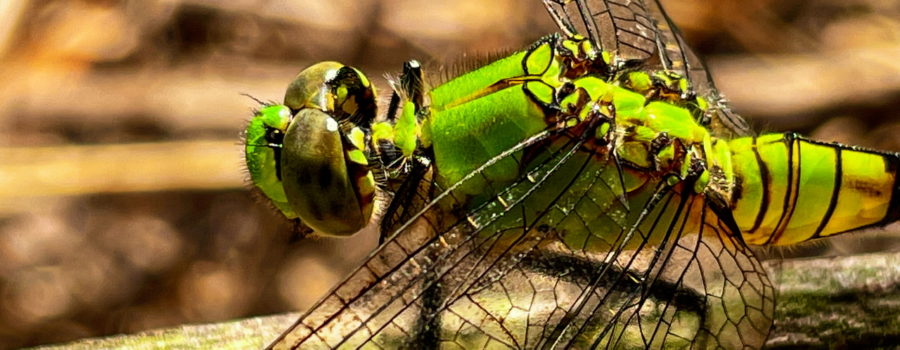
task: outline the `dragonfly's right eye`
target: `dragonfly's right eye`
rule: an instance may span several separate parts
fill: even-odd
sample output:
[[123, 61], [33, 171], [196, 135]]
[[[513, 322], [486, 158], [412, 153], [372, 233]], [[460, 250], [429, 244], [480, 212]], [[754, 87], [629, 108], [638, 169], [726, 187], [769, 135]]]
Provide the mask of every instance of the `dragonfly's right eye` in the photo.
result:
[[326, 112], [338, 121], [348, 121], [358, 126], [368, 127], [371, 122], [375, 117], [377, 112], [376, 95], [374, 87], [364, 74], [355, 68], [331, 61], [327, 61], [314, 64], [300, 72], [288, 87], [284, 99], [284, 104], [296, 112], [304, 108], [316, 108]]
[[349, 142], [341, 131], [337, 121], [328, 114], [316, 108], [305, 108], [298, 112], [285, 134], [281, 160], [282, 181], [288, 203], [306, 225], [321, 233], [341, 236], [353, 234], [363, 228], [368, 222], [373, 212], [375, 188], [372, 173], [368, 170], [365, 156]]

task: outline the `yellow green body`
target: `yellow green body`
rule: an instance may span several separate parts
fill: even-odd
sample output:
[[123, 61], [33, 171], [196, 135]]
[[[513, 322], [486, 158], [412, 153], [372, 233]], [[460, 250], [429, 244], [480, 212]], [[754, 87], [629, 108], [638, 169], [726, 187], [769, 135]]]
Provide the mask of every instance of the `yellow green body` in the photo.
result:
[[542, 0], [562, 34], [549, 35], [529, 47], [445, 82], [426, 82], [416, 61], [405, 64], [383, 117], [376, 113], [373, 87], [361, 72], [335, 62], [318, 63], [303, 71], [288, 88], [283, 105], [267, 106], [248, 124], [246, 151], [251, 180], [287, 218], [294, 217], [324, 234], [349, 235], [369, 222], [376, 193], [383, 202], [380, 248], [272, 344], [276, 348], [307, 349], [409, 348], [476, 349], [761, 349], [774, 321], [775, 289], [748, 245], [785, 245], [895, 221], [900, 217], [899, 155], [809, 140], [791, 133], [754, 136], [744, 121], [732, 112], [657, 0]]
[[897, 218], [898, 155], [835, 144], [816, 142], [788, 133], [784, 134], [768, 134], [753, 138], [740, 138], [730, 141], [739, 191], [732, 200], [734, 215], [747, 243], [758, 245], [786, 245], [827, 236], [881, 223], [889, 223]]
[[[697, 105], [704, 101], [650, 100], [640, 92], [649, 89], [650, 73], [632, 72], [624, 79], [611, 81], [592, 76], [569, 78], [561, 76], [565, 68], [554, 44], [556, 39], [550, 37], [536, 43], [528, 50], [515, 53], [439, 85], [429, 92], [430, 102], [426, 113], [417, 124], [406, 112], [407, 119], [393, 131], [400, 144], [410, 144], [409, 139], [418, 137], [422, 147], [432, 149], [438, 181], [446, 188], [461, 181], [470, 173], [527, 138], [554, 127], [573, 128], [588, 121], [587, 113], [597, 105], [601, 113], [614, 119], [614, 127], [598, 134], [598, 139], [613, 134], [616, 144], [610, 148], [626, 169], [626, 188], [639, 189], [646, 183], [655, 183], [667, 173], [685, 177], [692, 157], [704, 161], [705, 169], [694, 184], [694, 193], [727, 203], [746, 243], [758, 245], [787, 245], [889, 221], [897, 215], [897, 155], [808, 140], [790, 133], [720, 140], [696, 121]], [[465, 205], [476, 206], [485, 199], [477, 197], [487, 186], [502, 187], [530, 170], [523, 149], [483, 170], [483, 176], [462, 182], [455, 191], [473, 200]], [[576, 91], [557, 101], [563, 111], [571, 111], [573, 118], [563, 121], [549, 118], [545, 105], [551, 103], [564, 84], [570, 84]], [[653, 150], [653, 141], [665, 133], [670, 144]], [[548, 198], [534, 196], [535, 207]], [[613, 197], [596, 200], [602, 203]]]
[[[761, 348], [772, 324], [774, 288], [746, 245], [785, 245], [895, 221], [900, 216], [899, 155], [807, 140], [792, 133], [734, 137], [700, 121], [717, 110], [705, 98], [690, 95], [688, 79], [670, 71], [598, 70], [593, 64], [612, 64], [614, 53], [598, 52], [583, 37], [551, 35], [527, 48], [436, 86], [404, 91], [388, 119], [371, 118], [369, 83], [359, 72], [331, 61], [304, 71], [289, 89], [283, 106], [267, 106], [249, 123], [247, 134], [247, 160], [253, 182], [289, 219], [293, 215], [323, 234], [348, 235], [364, 227], [372, 214], [376, 170], [390, 195], [384, 222], [390, 236], [367, 262], [275, 344], [295, 348], [354, 348], [373, 343], [378, 347], [553, 348], [555, 342], [573, 348]], [[271, 135], [283, 135], [282, 145], [272, 141]]]

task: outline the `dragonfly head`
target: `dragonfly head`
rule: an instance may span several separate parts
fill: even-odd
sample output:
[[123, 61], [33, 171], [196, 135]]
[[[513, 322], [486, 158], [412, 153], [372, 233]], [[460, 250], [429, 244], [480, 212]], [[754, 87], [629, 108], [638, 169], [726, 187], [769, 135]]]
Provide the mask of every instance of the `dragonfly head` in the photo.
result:
[[245, 158], [252, 183], [287, 219], [298, 219], [321, 234], [340, 236], [351, 235], [366, 226], [374, 210], [375, 182], [366, 158], [367, 130], [377, 112], [374, 88], [363, 74], [354, 68], [335, 62], [320, 62], [305, 69], [297, 75], [287, 89], [283, 104], [266, 104], [256, 112], [245, 129]]

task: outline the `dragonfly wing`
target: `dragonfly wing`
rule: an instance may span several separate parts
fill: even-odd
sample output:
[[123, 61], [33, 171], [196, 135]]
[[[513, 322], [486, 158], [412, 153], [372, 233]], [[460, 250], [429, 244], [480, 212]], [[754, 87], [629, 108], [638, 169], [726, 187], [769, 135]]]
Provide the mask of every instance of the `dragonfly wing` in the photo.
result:
[[[761, 348], [770, 330], [774, 311], [774, 290], [761, 265], [743, 243], [736, 240], [725, 222], [718, 219], [701, 198], [691, 195], [683, 196], [673, 189], [651, 215], [637, 225], [646, 228], [639, 247], [618, 252], [614, 263], [607, 266], [595, 260], [581, 259], [595, 262], [576, 279], [587, 285], [574, 306], [568, 310], [568, 323], [560, 322], [545, 341], [552, 341], [555, 348]], [[575, 279], [578, 274], [573, 272], [566, 278]], [[698, 218], [700, 225], [690, 224]]]
[[543, 0], [545, 5], [557, 24], [564, 33], [570, 36], [578, 34], [588, 38], [601, 50], [613, 53], [622, 60], [634, 60], [643, 61], [652, 57], [656, 51], [657, 45], [657, 35], [654, 22], [642, 1], [623, 0]]
[[689, 48], [680, 32], [657, 0], [543, 0], [548, 11], [562, 31], [569, 36], [577, 34], [587, 37], [600, 49], [611, 53], [619, 60], [647, 70], [665, 70], [679, 73], [688, 78], [690, 90], [710, 102], [710, 109], [705, 117], [713, 134], [722, 137], [751, 136], [753, 132], [745, 120], [731, 111], [717, 90], [702, 60]]
[[[650, 346], [694, 343], [759, 345], [770, 324], [773, 291], [758, 263], [740, 242], [734, 242], [714, 215], [703, 216], [707, 211], [703, 198], [651, 179], [628, 193], [629, 206], [618, 200], [624, 188], [615, 161], [583, 149], [584, 136], [547, 132], [505, 152], [461, 181], [482, 180], [487, 198], [470, 207], [453, 188], [439, 189], [426, 173], [418, 190], [421, 194], [435, 193], [434, 199], [401, 226], [369, 259], [281, 337], [276, 348], [524, 348], [590, 345], [616, 347], [625, 345]], [[485, 175], [493, 165], [505, 160], [518, 161], [526, 171], [508, 184], [491, 183]], [[538, 157], [526, 161], [530, 145], [542, 149]]]
[[680, 31], [665, 11], [658, 0], [652, 0], [648, 6], [653, 18], [659, 40], [660, 63], [663, 69], [680, 73], [687, 77], [693, 92], [709, 101], [711, 105], [708, 115], [712, 133], [716, 136], [723, 137], [731, 137], [750, 136], [754, 134], [748, 123], [740, 116], [730, 110], [725, 101], [715, 86], [713, 80], [701, 58], [697, 56], [685, 41]]

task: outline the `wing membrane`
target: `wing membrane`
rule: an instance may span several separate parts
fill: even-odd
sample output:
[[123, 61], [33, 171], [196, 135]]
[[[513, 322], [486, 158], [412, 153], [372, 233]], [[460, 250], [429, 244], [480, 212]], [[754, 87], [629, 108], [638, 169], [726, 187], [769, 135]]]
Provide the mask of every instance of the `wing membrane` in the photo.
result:
[[691, 88], [696, 94], [706, 99], [713, 105], [707, 117], [710, 118], [711, 131], [717, 136], [723, 137], [750, 136], [754, 134], [748, 123], [740, 116], [732, 112], [721, 95], [716, 88], [712, 79], [701, 58], [697, 56], [685, 41], [680, 31], [664, 10], [658, 0], [652, 0], [648, 7], [654, 18], [660, 45], [659, 49], [662, 68], [680, 73], [687, 77]]
[[598, 47], [613, 54], [618, 59], [640, 67], [646, 70], [665, 70], [675, 72], [687, 77], [690, 84], [688, 89], [710, 102], [711, 107], [705, 118], [709, 124], [714, 135], [727, 138], [738, 136], [749, 136], [754, 133], [744, 119], [731, 111], [726, 102], [716, 88], [702, 60], [689, 48], [680, 32], [657, 0], [543, 0], [548, 10], [562, 31], [568, 35], [579, 34], [589, 38]]
[[[547, 146], [549, 155], [517, 180], [493, 192], [492, 199], [459, 215], [451, 215], [445, 208], [455, 202], [451, 188], [393, 235], [367, 262], [304, 317], [284, 337], [281, 344], [294, 348], [388, 348], [420, 346], [471, 348], [524, 348], [570, 346], [655, 346], [676, 340], [689, 342], [700, 338], [713, 344], [761, 339], [760, 331], [736, 334], [743, 324], [766, 324], [766, 305], [771, 305], [772, 290], [757, 262], [717, 228], [708, 235], [691, 223], [706, 210], [701, 198], [648, 182], [645, 190], [630, 194], [629, 201], [643, 210], [629, 210], [618, 198], [622, 187], [613, 160], [599, 161], [596, 155], [581, 149], [581, 135], [558, 136]], [[733, 250], [725, 255], [747, 263], [740, 269], [726, 273], [721, 258], [726, 246]], [[724, 278], [738, 280], [730, 294], [715, 286]], [[738, 316], [733, 321], [710, 311]], [[435, 186], [433, 182], [425, 181], [422, 186]]]
[[623, 0], [614, 0], [610, 1], [592, 0], [575, 1], [569, 0], [543, 0], [551, 15], [563, 31], [568, 35], [580, 34], [588, 38], [598, 47], [602, 50], [615, 53], [619, 59], [645, 61], [656, 53], [657, 41], [653, 21], [643, 3], [639, 1]]
[[[318, 340], [331, 340], [327, 347], [338, 346], [352, 340], [354, 334], [359, 334], [364, 322], [375, 322], [365, 325], [368, 333], [390, 329], [387, 324], [404, 318], [403, 313], [413, 318], [424, 310], [421, 298], [423, 292], [452, 269], [460, 276], [468, 276], [480, 266], [491, 266], [487, 255], [461, 262], [471, 255], [475, 248], [489, 245], [497, 239], [495, 234], [482, 238], [477, 235], [487, 226], [514, 207], [508, 204], [504, 206], [499, 199], [487, 202], [471, 211], [471, 215], [451, 216], [440, 207], [450, 205], [456, 201], [451, 188], [442, 192], [418, 214], [398, 228], [398, 233], [389, 238], [356, 272], [296, 324], [283, 343], [314, 344]], [[507, 200], [520, 201], [532, 193], [543, 181], [532, 183], [533, 178], [523, 177], [501, 193]], [[410, 321], [396, 327], [399, 332], [394, 337], [412, 339], [421, 338], [409, 329], [416, 323]], [[485, 165], [458, 184], [482, 175], [491, 166]], [[351, 326], [341, 314], [363, 314], [352, 318], [358, 327]], [[304, 324], [304, 319], [314, 319], [323, 314], [315, 328]], [[544, 170], [550, 175], [555, 164], [548, 160], [536, 168], [549, 166], [551, 170]], [[503, 152], [497, 161], [510, 156], [514, 152]], [[424, 187], [436, 186], [433, 181], [422, 181]], [[488, 218], [489, 213], [494, 213], [494, 219]], [[390, 314], [386, 319], [377, 317]], [[523, 142], [518, 150], [528, 142]]]

